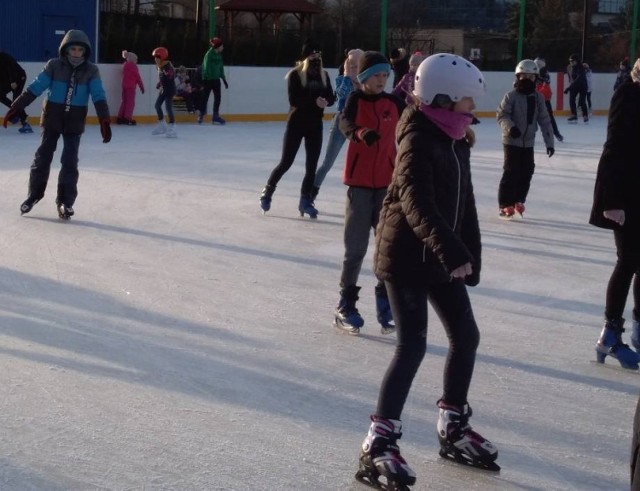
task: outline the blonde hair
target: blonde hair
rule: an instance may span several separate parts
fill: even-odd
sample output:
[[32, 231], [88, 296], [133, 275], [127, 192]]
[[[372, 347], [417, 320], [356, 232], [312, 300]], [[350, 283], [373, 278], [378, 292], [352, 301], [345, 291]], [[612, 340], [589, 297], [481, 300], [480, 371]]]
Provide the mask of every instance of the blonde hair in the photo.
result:
[[[293, 72], [297, 71], [303, 87], [306, 87], [307, 83], [307, 75], [309, 67], [309, 58], [304, 59], [306, 60], [298, 61], [295, 68], [289, 71], [285, 77], [287, 80]], [[324, 70], [321, 57], [320, 59], [320, 77], [322, 85], [326, 88], [327, 86], [326, 72]]]
[[343, 68], [345, 75], [349, 70], [349, 66], [352, 62], [356, 62], [356, 71], [357, 69], [357, 65], [360, 59], [364, 53], [364, 51], [360, 49], [352, 49], [347, 53], [347, 57], [344, 63]]
[[633, 81], [636, 82], [640, 82], [640, 58], [638, 58], [634, 64], [630, 74]]

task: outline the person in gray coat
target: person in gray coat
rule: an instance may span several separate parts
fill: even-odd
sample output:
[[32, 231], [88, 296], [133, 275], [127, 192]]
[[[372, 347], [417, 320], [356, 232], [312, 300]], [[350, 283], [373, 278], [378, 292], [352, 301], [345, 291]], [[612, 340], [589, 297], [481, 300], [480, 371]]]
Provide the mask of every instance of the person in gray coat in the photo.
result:
[[515, 70], [515, 78], [514, 89], [505, 94], [497, 110], [497, 121], [502, 130], [502, 141], [504, 148], [504, 159], [503, 174], [498, 189], [499, 215], [500, 219], [511, 220], [517, 212], [522, 218], [525, 209], [525, 204], [535, 167], [534, 158], [535, 136], [539, 125], [546, 147], [547, 156], [551, 157], [554, 153], [554, 134], [550, 118], [542, 95], [536, 91], [536, 79], [538, 75], [538, 65], [532, 60], [526, 59], [519, 62]]

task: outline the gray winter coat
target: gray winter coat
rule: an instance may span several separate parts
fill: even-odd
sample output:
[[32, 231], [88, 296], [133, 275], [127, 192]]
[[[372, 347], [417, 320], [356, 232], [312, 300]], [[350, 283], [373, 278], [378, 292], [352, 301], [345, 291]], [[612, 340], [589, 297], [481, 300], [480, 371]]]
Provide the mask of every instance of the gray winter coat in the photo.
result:
[[[535, 143], [535, 135], [539, 125], [544, 140], [546, 148], [554, 148], [554, 136], [550, 118], [542, 95], [537, 92], [527, 95], [513, 89], [504, 96], [497, 110], [497, 121], [502, 130], [502, 144], [524, 148], [533, 147]], [[515, 126], [520, 130], [521, 135], [515, 139], [510, 136], [510, 129]]]

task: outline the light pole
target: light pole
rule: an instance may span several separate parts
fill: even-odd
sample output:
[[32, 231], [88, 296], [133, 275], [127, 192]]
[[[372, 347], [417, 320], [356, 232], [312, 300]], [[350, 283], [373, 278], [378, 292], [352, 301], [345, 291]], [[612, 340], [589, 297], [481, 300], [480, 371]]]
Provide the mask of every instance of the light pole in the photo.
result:
[[380, 52], [384, 54], [386, 53], [386, 41], [387, 21], [387, 17], [388, 11], [387, 0], [382, 0], [381, 7], [381, 14], [380, 37]]

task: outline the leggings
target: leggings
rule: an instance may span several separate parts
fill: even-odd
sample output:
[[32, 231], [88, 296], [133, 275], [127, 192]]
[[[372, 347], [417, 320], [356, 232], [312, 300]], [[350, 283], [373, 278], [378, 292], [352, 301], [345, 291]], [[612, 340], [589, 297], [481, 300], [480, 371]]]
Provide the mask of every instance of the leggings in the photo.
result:
[[605, 315], [610, 320], [622, 318], [627, 298], [633, 280], [633, 298], [634, 302], [633, 317], [640, 322], [640, 240], [635, 232], [629, 233], [622, 230], [614, 229], [614, 238], [617, 251], [617, 261], [609, 281], [606, 293]]
[[464, 281], [456, 279], [448, 283], [435, 285], [428, 287], [408, 287], [386, 282], [387, 291], [397, 331], [397, 343], [395, 353], [384, 377], [380, 390], [376, 414], [387, 419], [401, 419], [401, 414], [414, 378], [425, 354], [426, 347], [428, 316], [427, 301], [429, 302], [442, 322], [449, 341], [449, 349], [445, 363], [442, 401], [449, 405], [462, 406], [468, 402], [467, 397], [475, 363], [475, 357], [480, 337]]

